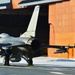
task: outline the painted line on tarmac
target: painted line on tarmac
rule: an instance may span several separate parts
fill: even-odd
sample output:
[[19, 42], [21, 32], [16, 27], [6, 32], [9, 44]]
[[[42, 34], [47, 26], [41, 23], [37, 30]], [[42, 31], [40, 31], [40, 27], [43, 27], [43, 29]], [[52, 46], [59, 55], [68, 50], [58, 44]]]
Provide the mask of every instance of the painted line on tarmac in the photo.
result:
[[52, 74], [62, 75], [66, 75], [64, 73], [60, 72], [49, 72]]

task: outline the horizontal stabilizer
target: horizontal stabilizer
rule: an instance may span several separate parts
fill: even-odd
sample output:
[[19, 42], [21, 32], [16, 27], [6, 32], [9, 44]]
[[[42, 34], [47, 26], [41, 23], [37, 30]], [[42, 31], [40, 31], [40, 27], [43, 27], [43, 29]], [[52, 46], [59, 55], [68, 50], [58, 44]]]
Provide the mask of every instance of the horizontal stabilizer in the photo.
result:
[[53, 48], [60, 49], [64, 49], [75, 48], [75, 46], [68, 46], [56, 45], [47, 45], [43, 44], [42, 46], [41, 44], [41, 48]]

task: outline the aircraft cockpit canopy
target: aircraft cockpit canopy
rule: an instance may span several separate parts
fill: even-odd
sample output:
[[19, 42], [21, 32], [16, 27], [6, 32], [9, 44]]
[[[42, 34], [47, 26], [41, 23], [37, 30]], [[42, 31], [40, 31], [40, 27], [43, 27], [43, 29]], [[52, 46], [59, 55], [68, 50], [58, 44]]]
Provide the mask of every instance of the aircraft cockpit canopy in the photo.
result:
[[6, 33], [1, 33], [0, 36], [0, 38], [4, 37], [8, 37], [10, 35]]

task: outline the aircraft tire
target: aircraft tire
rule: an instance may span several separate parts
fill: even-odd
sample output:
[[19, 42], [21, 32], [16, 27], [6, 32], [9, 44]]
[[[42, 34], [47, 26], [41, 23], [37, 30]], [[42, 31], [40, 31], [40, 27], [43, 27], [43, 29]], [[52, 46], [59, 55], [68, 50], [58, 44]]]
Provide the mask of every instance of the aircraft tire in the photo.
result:
[[4, 64], [4, 65], [9, 66], [9, 59], [11, 54], [11, 50], [9, 48], [5, 53]]
[[25, 61], [26, 59], [26, 61], [28, 64], [28, 66], [33, 66], [33, 61], [31, 57], [30, 59], [27, 55], [23, 55], [22, 57]]
[[5, 66], [9, 66], [9, 56], [7, 55], [5, 55], [5, 57], [3, 61], [3, 62]]
[[28, 66], [33, 66], [33, 62], [32, 58], [29, 58], [28, 61]]

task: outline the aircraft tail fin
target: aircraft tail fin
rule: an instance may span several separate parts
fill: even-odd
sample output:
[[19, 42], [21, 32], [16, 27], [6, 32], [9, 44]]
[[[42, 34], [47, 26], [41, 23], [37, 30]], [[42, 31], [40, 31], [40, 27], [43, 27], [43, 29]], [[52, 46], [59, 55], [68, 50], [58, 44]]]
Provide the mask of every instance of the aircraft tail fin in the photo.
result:
[[28, 26], [27, 31], [20, 36], [21, 37], [31, 37], [29, 36], [35, 37], [35, 33], [37, 24], [39, 12], [40, 6], [36, 5], [38, 6], [35, 6], [31, 19]]

